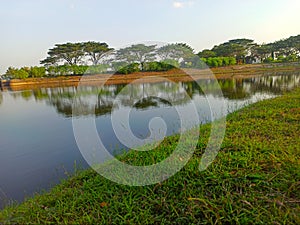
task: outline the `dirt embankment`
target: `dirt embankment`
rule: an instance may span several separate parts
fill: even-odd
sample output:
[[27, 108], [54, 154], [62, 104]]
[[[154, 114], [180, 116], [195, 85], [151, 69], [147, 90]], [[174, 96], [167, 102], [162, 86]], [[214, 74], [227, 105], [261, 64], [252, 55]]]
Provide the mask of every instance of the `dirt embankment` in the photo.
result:
[[159, 82], [169, 80], [176, 82], [185, 82], [200, 79], [207, 79], [215, 77], [219, 79], [234, 78], [244, 78], [275, 74], [283, 74], [287, 72], [300, 72], [300, 66], [299, 62], [294, 64], [268, 64], [246, 65], [239, 65], [226, 67], [207, 69], [200, 70], [192, 69], [185, 69], [183, 70], [177, 69], [165, 72], [140, 72], [126, 75], [114, 74], [103, 74], [79, 76], [71, 76], [51, 77], [39, 78], [17, 79], [11, 80], [5, 84], [12, 90], [17, 90], [32, 89], [52, 87], [72, 86], [85, 85], [100, 85], [125, 84], [133, 82], [139, 83], [146, 82]]

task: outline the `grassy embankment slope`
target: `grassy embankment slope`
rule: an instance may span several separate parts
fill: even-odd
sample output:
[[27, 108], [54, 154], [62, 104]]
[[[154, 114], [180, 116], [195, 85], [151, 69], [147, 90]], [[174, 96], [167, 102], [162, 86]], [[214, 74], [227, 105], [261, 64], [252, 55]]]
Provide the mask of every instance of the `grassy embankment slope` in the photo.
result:
[[[186, 166], [178, 173], [164, 182], [154, 185], [142, 187], [130, 187], [117, 184], [103, 178], [92, 171], [83, 171], [44, 194], [28, 200], [18, 206], [7, 208], [0, 212], [0, 223], [45, 223], [118, 224], [187, 224], [191, 223], [198, 224], [206, 223], [249, 224], [300, 224], [300, 89], [271, 100], [266, 100], [247, 107], [228, 116], [226, 135], [221, 150], [213, 164], [205, 172], [199, 172], [198, 167], [202, 152], [204, 151], [209, 133], [209, 124], [201, 128], [201, 136], [195, 154]], [[166, 157], [176, 145], [178, 137], [174, 136], [165, 139], [158, 149], [148, 152], [131, 152], [120, 157], [122, 161], [135, 165], [152, 164]]]

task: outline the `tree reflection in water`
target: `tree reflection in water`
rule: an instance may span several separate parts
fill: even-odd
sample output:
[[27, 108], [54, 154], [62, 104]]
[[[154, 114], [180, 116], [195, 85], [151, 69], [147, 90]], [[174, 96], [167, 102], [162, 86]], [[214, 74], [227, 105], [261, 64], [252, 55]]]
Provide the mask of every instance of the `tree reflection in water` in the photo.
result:
[[[192, 99], [198, 95], [203, 96], [203, 92], [196, 82], [175, 83], [161, 82], [159, 83], [131, 84], [127, 85], [110, 85], [102, 87], [90, 86], [71, 87], [49, 88], [44, 88], [31, 91], [11, 92], [11, 95], [16, 98], [20, 97], [26, 100], [33, 98], [37, 101], [46, 101], [47, 104], [56, 108], [57, 112], [67, 117], [72, 117], [72, 105], [75, 98], [84, 110], [78, 116], [83, 116], [88, 115], [92, 112], [97, 116], [110, 114], [113, 110], [122, 107], [133, 107], [139, 110], [144, 110], [153, 107], [167, 106], [176, 105], [182, 105], [187, 104], [190, 100], [185, 93]], [[265, 76], [243, 79], [221, 79], [218, 83], [222, 89], [224, 98], [231, 100], [249, 99], [257, 93], [281, 94], [282, 91], [291, 89], [299, 85], [300, 81], [300, 75], [295, 73], [288, 75]], [[214, 91], [218, 88], [216, 83], [209, 80], [200, 80], [201, 86], [206, 88], [216, 97], [220, 97]], [[4, 99], [0, 91], [0, 105]], [[159, 93], [159, 96], [153, 96], [153, 93]], [[117, 96], [118, 102], [115, 102]]]

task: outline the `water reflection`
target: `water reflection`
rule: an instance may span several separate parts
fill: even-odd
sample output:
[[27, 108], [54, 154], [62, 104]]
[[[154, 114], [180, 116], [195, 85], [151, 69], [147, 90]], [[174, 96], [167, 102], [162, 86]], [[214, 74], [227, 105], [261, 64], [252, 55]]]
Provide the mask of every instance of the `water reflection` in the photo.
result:
[[[132, 106], [137, 109], [146, 109], [156, 107], [163, 105], [170, 105], [170, 101], [174, 105], [182, 105], [186, 104], [197, 95], [203, 95], [203, 92], [196, 82], [174, 83], [163, 82], [163, 83], [134, 84], [124, 85], [113, 85], [101, 87], [84, 87], [86, 86], [76, 87], [46, 88], [31, 91], [31, 90], [10, 93], [15, 97], [20, 97], [27, 101], [33, 97], [37, 101], [42, 101], [46, 100], [47, 104], [53, 106], [58, 112], [66, 117], [72, 117], [72, 107], [74, 96], [77, 95], [76, 101], [79, 101], [80, 105], [89, 110], [85, 110], [80, 116], [84, 116], [85, 112], [94, 111], [96, 116], [100, 116], [108, 114], [119, 107], [128, 107]], [[257, 93], [277, 94], [281, 94], [283, 90], [288, 90], [299, 85], [299, 75], [295, 74], [293, 75], [267, 76], [244, 79], [223, 79], [218, 82], [222, 90], [224, 98], [231, 100], [245, 99], [249, 99]], [[200, 82], [202, 87], [206, 87], [214, 97], [222, 97], [212, 91], [217, 89], [217, 84], [208, 80], [202, 80]], [[114, 101], [118, 95], [119, 103], [114, 109]], [[151, 96], [151, 93], [159, 93], [159, 96]], [[0, 94], [0, 105], [2, 101], [2, 97]], [[141, 99], [135, 103], [136, 98]], [[188, 93], [189, 98], [183, 93]]]
[[165, 105], [169, 106], [173, 105], [168, 101], [157, 97], [146, 97], [148, 98], [143, 98], [143, 99], [134, 104], [134, 108], [139, 109], [146, 109], [150, 107], [159, 107], [161, 105]]

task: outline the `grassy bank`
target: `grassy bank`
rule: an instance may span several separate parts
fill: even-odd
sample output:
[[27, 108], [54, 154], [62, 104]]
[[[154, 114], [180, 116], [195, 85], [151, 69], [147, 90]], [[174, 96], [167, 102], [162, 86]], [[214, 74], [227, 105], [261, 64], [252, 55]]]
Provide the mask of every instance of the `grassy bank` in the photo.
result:
[[[272, 100], [266, 100], [247, 107], [228, 116], [226, 135], [221, 150], [213, 164], [205, 172], [199, 172], [198, 166], [207, 141], [210, 125], [206, 125], [201, 128], [201, 136], [195, 154], [186, 166], [178, 173], [164, 182], [154, 185], [142, 187], [131, 187], [117, 184], [103, 178], [92, 171], [83, 171], [44, 194], [28, 200], [18, 206], [7, 208], [0, 212], [0, 223], [22, 224], [27, 222], [56, 224], [61, 223], [70, 224], [74, 223], [89, 224], [204, 224], [300, 224], [300, 109], [300, 88], [294, 91]], [[174, 136], [164, 140], [159, 149], [149, 152], [131, 152], [121, 157], [122, 161], [136, 165], [152, 164], [168, 156], [176, 146], [178, 137]]]

